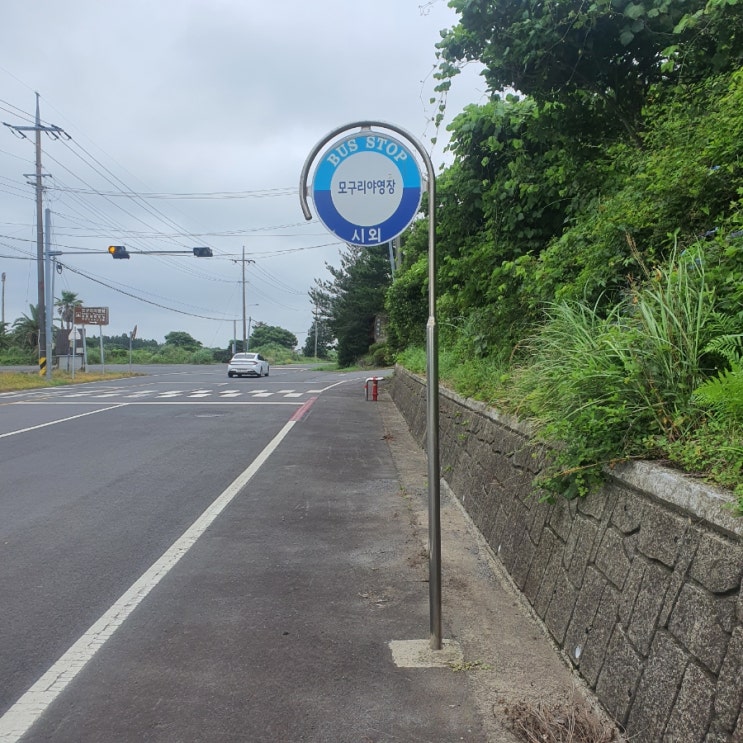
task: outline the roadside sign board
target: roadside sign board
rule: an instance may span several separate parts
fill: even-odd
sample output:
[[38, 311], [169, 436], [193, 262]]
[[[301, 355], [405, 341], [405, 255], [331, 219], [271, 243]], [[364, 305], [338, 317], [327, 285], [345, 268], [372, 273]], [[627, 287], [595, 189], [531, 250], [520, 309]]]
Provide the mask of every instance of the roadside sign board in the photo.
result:
[[76, 306], [74, 309], [74, 324], [79, 325], [109, 325], [109, 307], [90, 307]]
[[350, 245], [369, 246], [389, 242], [401, 234], [414, 219], [420, 206], [422, 191], [422, 176], [416, 160], [406, 145], [389, 135], [366, 130], [346, 137], [332, 144], [323, 154], [314, 175], [312, 193], [318, 217], [327, 229]]

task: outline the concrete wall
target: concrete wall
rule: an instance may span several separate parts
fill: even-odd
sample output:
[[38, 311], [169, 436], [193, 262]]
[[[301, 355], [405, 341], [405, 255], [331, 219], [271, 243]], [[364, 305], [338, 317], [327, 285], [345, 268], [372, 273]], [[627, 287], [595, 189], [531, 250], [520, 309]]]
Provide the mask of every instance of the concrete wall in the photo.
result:
[[[540, 504], [531, 485], [545, 454], [529, 443], [529, 428], [482, 405], [442, 389], [440, 395], [440, 457], [443, 477], [556, 641], [610, 714], [625, 727], [633, 742], [717, 743], [743, 741], [743, 522], [724, 507], [732, 498], [669, 470], [646, 463], [633, 463], [616, 468], [601, 491], [579, 500]], [[426, 413], [424, 380], [399, 368], [387, 387], [417, 440], [425, 446]]]

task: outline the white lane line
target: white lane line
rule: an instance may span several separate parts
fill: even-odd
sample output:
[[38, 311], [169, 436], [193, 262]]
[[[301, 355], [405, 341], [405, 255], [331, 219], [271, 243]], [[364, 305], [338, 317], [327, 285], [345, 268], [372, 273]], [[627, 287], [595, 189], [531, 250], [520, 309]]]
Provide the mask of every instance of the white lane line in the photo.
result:
[[296, 413], [247, 468], [216, 499], [167, 551], [120, 597], [106, 613], [83, 634], [69, 649], [0, 719], [0, 743], [15, 743], [21, 738], [137, 607], [198, 540], [210, 525], [248, 483], [266, 461], [297, 422]]
[[[185, 401], [177, 400], [135, 400], [125, 402], [113, 407], [132, 406], [172, 406], [176, 405], [197, 407], [202, 405], [215, 406], [220, 406], [262, 405], [266, 406], [273, 405], [300, 405], [300, 402], [264, 401], [244, 401], [232, 400], [228, 398], [227, 400], [215, 399], [198, 399]], [[44, 406], [67, 406], [78, 407], [102, 404], [88, 401], [56, 401], [22, 401], [9, 403], [13, 405]]]
[[34, 426], [5, 433], [0, 435], [0, 438], [3, 438], [24, 433], [65, 422], [81, 418], [87, 416], [111, 410], [126, 406], [128, 403], [122, 403], [120, 404], [72, 416], [65, 418], [52, 421]]

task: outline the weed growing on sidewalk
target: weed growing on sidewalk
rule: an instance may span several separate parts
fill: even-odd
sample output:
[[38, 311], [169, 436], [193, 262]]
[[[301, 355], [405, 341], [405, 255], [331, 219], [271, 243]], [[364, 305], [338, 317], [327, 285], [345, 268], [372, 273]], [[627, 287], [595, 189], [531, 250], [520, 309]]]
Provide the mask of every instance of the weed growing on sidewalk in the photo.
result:
[[560, 703], [549, 705], [520, 702], [503, 708], [503, 713], [511, 730], [522, 740], [528, 743], [612, 743], [621, 741], [615, 728], [607, 722], [603, 722], [583, 701], [575, 700], [571, 703]]

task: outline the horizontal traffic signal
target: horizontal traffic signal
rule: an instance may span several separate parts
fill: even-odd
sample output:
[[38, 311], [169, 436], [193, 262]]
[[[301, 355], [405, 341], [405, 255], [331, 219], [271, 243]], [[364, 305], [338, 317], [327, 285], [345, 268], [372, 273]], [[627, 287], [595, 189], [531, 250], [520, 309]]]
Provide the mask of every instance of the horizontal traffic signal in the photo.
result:
[[199, 257], [212, 257], [213, 255], [212, 249], [208, 247], [194, 247], [193, 252], [194, 256]]
[[109, 246], [108, 251], [114, 259], [128, 259], [131, 257], [124, 246]]

